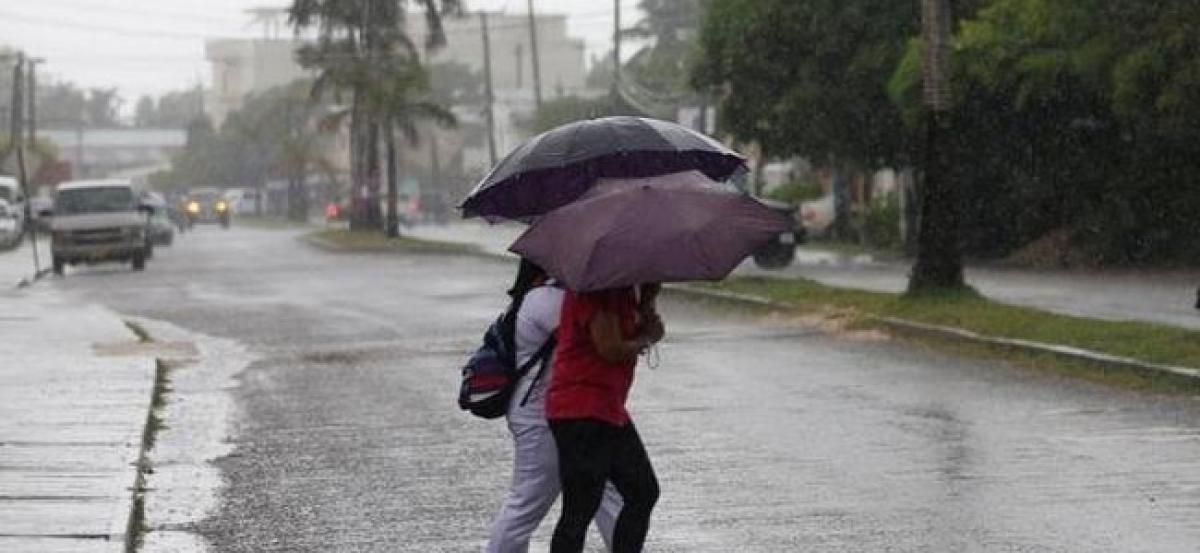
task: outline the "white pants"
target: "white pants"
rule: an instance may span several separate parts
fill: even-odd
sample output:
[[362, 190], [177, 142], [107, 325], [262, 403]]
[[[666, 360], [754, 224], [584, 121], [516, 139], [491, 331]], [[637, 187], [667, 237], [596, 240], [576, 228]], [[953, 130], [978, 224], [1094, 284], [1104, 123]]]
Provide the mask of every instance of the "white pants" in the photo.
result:
[[[515, 448], [513, 478], [511, 487], [492, 527], [491, 536], [486, 549], [486, 553], [527, 553], [531, 536], [560, 494], [561, 486], [559, 478], [557, 450], [553, 436], [545, 424], [524, 424], [509, 422], [509, 428], [513, 435]], [[622, 505], [621, 497], [612, 484], [608, 483], [600, 506], [593, 520], [610, 552], [614, 525]]]

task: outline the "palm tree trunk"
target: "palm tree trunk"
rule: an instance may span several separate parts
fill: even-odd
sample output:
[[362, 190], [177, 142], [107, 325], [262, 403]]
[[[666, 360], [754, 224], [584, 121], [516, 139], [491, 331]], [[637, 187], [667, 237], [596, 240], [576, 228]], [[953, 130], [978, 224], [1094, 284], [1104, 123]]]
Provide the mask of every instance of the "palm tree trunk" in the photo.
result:
[[349, 136], [351, 180], [349, 204], [350, 208], [349, 223], [351, 230], [356, 230], [363, 226], [365, 221], [363, 200], [366, 188], [365, 167], [363, 152], [364, 140], [363, 134], [364, 120], [361, 113], [361, 91], [355, 90], [353, 94], [349, 125], [350, 129]]
[[367, 176], [367, 195], [366, 220], [368, 227], [374, 230], [382, 230], [384, 221], [380, 203], [381, 199], [381, 183], [379, 151], [380, 147], [379, 141], [381, 124], [372, 122], [368, 125], [367, 134], [366, 154]]
[[960, 195], [956, 186], [950, 182], [946, 152], [946, 145], [942, 143], [943, 136], [949, 135], [946, 121], [941, 113], [930, 109], [927, 116], [927, 143], [923, 185], [921, 187], [921, 206], [917, 250], [917, 260], [912, 271], [908, 288], [910, 292], [940, 288], [960, 288], [964, 286], [962, 256], [959, 243], [960, 211]]
[[386, 232], [389, 237], [399, 237], [398, 198], [398, 182], [394, 126], [392, 118], [388, 116], [384, 123], [384, 137], [386, 150], [387, 174], [387, 199]]
[[923, 185], [921, 189], [921, 204], [917, 259], [910, 276], [909, 291], [914, 292], [930, 289], [964, 287], [962, 256], [959, 242], [960, 222], [960, 194], [951, 177], [947, 137], [953, 136], [950, 130], [951, 118], [946, 115], [949, 102], [949, 49], [951, 20], [950, 3], [946, 0], [922, 0], [922, 37], [925, 53], [923, 72], [926, 110], [926, 147]]

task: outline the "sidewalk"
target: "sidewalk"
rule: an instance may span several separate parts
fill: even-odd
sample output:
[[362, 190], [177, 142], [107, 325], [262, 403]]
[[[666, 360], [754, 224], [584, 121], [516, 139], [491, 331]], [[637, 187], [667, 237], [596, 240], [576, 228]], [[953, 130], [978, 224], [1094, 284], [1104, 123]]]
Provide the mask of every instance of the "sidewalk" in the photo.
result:
[[[12, 249], [0, 250], [0, 291], [13, 288], [23, 280], [32, 281], [34, 274], [33, 255], [29, 240], [26, 236], [20, 244]], [[48, 269], [51, 264], [51, 260], [48, 235], [38, 234], [38, 243], [39, 265], [42, 270]]]
[[[1196, 287], [1200, 285], [1200, 271], [1044, 271], [969, 267], [966, 272], [968, 282], [986, 296], [998, 301], [1063, 314], [1107, 320], [1133, 320], [1200, 329], [1200, 312], [1195, 309]], [[798, 249], [796, 262], [789, 268], [778, 271], [761, 270], [748, 260], [734, 274], [779, 278], [802, 277], [833, 286], [885, 292], [901, 292], [906, 289], [910, 265], [903, 263], [879, 262], [865, 256], [846, 256], [805, 246]], [[477, 244], [490, 254], [507, 254], [508, 247], [526, 227], [516, 224], [489, 225], [473, 222], [462, 222], [443, 226], [427, 225], [404, 229], [409, 235], [425, 239]]]
[[19, 252], [0, 253], [0, 374], [0, 486], [0, 552], [124, 552], [141, 447], [154, 381], [154, 358], [137, 353], [135, 336], [116, 315], [97, 307], [69, 303], [44, 283], [20, 291], [12, 289], [10, 275], [22, 272], [14, 266], [13, 254], [20, 256], [20, 268], [32, 267]]

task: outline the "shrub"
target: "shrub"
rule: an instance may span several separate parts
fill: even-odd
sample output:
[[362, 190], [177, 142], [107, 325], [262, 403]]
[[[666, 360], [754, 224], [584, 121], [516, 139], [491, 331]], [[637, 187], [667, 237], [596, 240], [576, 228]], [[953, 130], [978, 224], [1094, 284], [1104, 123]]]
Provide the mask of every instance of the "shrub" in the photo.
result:
[[900, 202], [897, 194], [888, 194], [871, 202], [863, 218], [863, 230], [865, 242], [872, 247], [887, 249], [894, 249], [902, 246], [902, 238], [899, 226], [901, 215]]
[[809, 179], [805, 179], [788, 182], [773, 188], [765, 194], [766, 198], [798, 205], [805, 201], [813, 200], [822, 197], [824, 193], [820, 185], [817, 181]]

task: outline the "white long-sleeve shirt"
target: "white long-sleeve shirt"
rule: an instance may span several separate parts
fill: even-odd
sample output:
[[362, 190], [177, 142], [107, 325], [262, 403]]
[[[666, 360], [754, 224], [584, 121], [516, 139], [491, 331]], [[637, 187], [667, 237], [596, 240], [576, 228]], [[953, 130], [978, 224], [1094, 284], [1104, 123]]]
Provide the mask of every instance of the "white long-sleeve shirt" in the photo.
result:
[[[553, 335], [559, 323], [562, 305], [565, 294], [562, 289], [547, 284], [529, 291], [523, 301], [517, 316], [515, 328], [516, 362], [519, 367], [529, 360]], [[516, 387], [510, 404], [509, 415], [510, 423], [537, 425], [546, 425], [544, 406], [546, 386], [550, 379], [553, 362], [552, 351], [541, 376], [537, 376], [542, 362], [532, 366]], [[529, 397], [525, 405], [520, 405], [528, 393]], [[534, 387], [530, 393], [531, 383]]]

